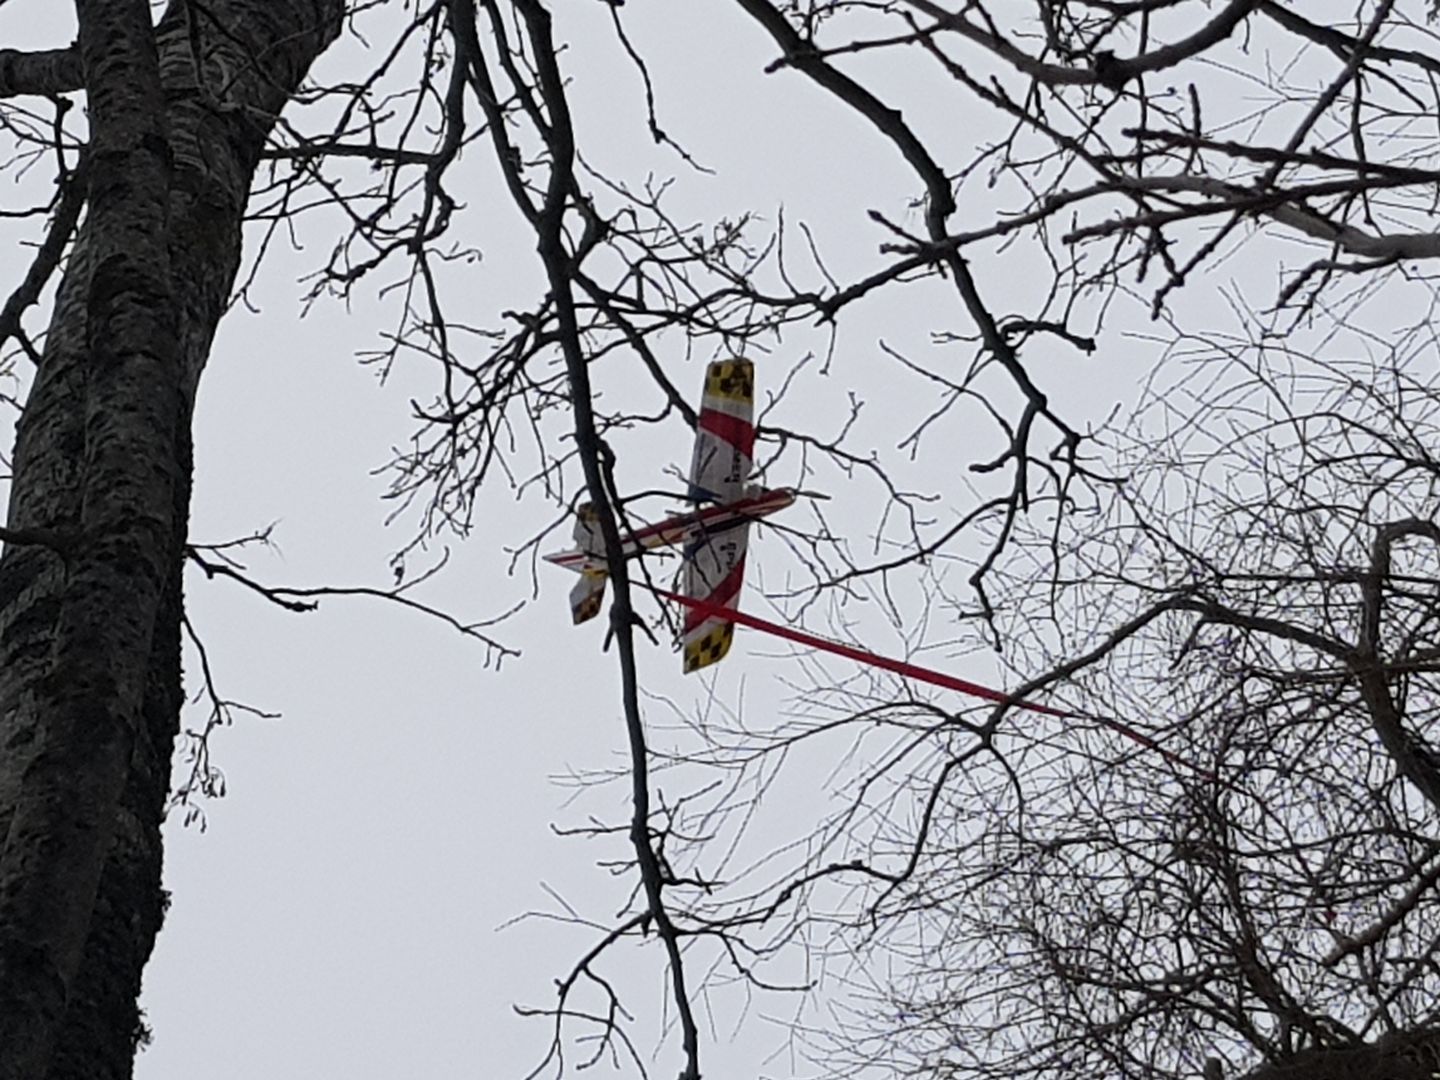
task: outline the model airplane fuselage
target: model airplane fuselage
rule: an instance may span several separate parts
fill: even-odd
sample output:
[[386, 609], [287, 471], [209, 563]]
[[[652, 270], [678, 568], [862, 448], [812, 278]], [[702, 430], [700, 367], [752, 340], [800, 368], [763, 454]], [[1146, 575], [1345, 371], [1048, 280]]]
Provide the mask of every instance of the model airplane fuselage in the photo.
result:
[[[724, 658], [733, 639], [734, 624], [715, 612], [736, 608], [742, 586], [750, 523], [793, 504], [798, 492], [788, 488], [764, 489], [750, 483], [753, 460], [753, 364], [744, 358], [713, 362], [707, 370], [689, 479], [689, 496], [698, 508], [628, 532], [621, 537], [622, 552], [627, 558], [660, 546], [683, 546], [683, 595], [705, 602], [707, 609], [686, 608], [682, 633], [684, 669], [689, 673]], [[572, 617], [577, 624], [596, 616], [602, 606], [608, 563], [594, 512], [588, 503], [578, 508], [573, 550], [546, 555], [546, 560], [579, 572], [582, 578], [570, 594]]]

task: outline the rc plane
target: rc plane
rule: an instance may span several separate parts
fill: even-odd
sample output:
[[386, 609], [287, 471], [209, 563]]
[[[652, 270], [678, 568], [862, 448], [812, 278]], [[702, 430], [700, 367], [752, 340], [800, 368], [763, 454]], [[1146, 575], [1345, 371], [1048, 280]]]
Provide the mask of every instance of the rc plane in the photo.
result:
[[[1156, 739], [1122, 720], [1059, 709], [930, 669], [738, 610], [750, 523], [792, 505], [800, 493], [791, 488], [768, 489], [750, 482], [755, 434], [753, 423], [754, 370], [750, 360], [730, 359], [711, 363], [707, 369], [686, 496], [696, 508], [627, 532], [620, 542], [626, 558], [663, 546], [682, 546], [682, 592], [652, 587], [657, 596], [677, 604], [685, 611], [681, 637], [684, 671], [696, 671], [722, 660], [730, 649], [737, 623], [805, 648], [826, 652], [948, 690], [1056, 718], [1091, 720], [1168, 759], [1214, 780], [1213, 774], [1163, 747]], [[577, 624], [594, 617], [602, 607], [608, 564], [596, 514], [587, 502], [578, 508], [574, 536], [576, 549], [544, 556], [548, 561], [578, 572], [582, 578], [570, 594], [572, 617]]]
[[[750, 523], [792, 505], [799, 494], [791, 488], [768, 489], [750, 482], [755, 434], [753, 421], [754, 371], [752, 361], [737, 358], [712, 362], [707, 369], [686, 496], [696, 508], [622, 535], [622, 553], [629, 558], [655, 548], [679, 545], [682, 549], [682, 591], [677, 597], [695, 602], [685, 607], [681, 638], [684, 671], [692, 672], [720, 661], [728, 652], [734, 637], [734, 621], [725, 615], [736, 610], [742, 587]], [[608, 574], [604, 543], [593, 507], [587, 503], [577, 509], [573, 550], [545, 555], [546, 560], [578, 572], [582, 578], [569, 594], [572, 617], [576, 625], [594, 617], [601, 609]]]

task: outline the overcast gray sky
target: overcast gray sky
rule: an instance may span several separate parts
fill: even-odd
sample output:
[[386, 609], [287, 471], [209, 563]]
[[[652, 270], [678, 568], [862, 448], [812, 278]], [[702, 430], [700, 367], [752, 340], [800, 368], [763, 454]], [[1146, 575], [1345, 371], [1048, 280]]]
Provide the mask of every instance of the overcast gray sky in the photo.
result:
[[[223, 583], [193, 582], [191, 606], [225, 693], [284, 715], [280, 721], [244, 721], [215, 740], [230, 794], [208, 809], [208, 831], [170, 826], [166, 878], [175, 900], [147, 976], [144, 1005], [156, 1039], [137, 1065], [141, 1080], [254, 1078], [522, 1076], [545, 1049], [544, 1023], [515, 1017], [513, 1003], [551, 1004], [554, 982], [595, 935], [536, 921], [496, 929], [528, 910], [556, 910], [543, 882], [600, 919], [617, 910], [628, 887], [593, 864], [624, 849], [553, 837], [549, 825], [581, 823], [552, 775], [616, 764], [624, 747], [614, 663], [599, 652], [600, 622], [571, 632], [564, 604], [569, 575], [542, 567], [540, 600], [495, 633], [524, 654], [488, 672], [479, 648], [440, 625], [370, 600], [331, 599], [314, 615], [290, 617]], [[367, 474], [411, 431], [406, 402], [434, 391], [428, 373], [401, 368], [383, 389], [353, 355], [376, 345], [377, 321], [324, 303], [299, 322], [296, 276], [312, 267], [328, 240], [315, 228], [313, 254], [279, 255], [266, 270], [259, 317], [237, 311], [224, 322], [199, 405], [194, 538], [219, 541], [276, 521], [280, 558], [255, 560], [257, 573], [283, 583], [385, 584], [387, 555], [405, 539], [408, 520], [384, 529], [383, 483]], [[794, 79], [762, 78], [766, 45], [730, 4], [663, 6], [635, 4], [632, 26], [656, 63], [662, 120], [718, 177], [689, 179], [691, 205], [773, 214], [780, 205], [819, 222], [846, 215], [858, 233], [854, 252], [832, 234], [827, 251], [848, 274], [873, 258], [875, 235], [860, 224], [866, 205], [899, 211], [911, 185], [886, 150], [836, 122], [834, 107]], [[586, 152], [598, 166], [636, 177], [641, 160], [683, 175], [683, 165], [651, 149], [642, 124], [638, 83], [604, 37], [593, 43], [610, 64], [584, 71], [583, 32], [599, 31], [603, 5], [589, 5], [583, 25], [559, 24], [578, 43], [567, 64]], [[511, 578], [492, 544], [524, 538], [523, 514], [539, 522], [542, 508], [500, 500], [489, 503], [507, 518], [458, 546], [431, 598], [467, 615], [491, 615], [530, 595], [528, 577]], [[762, 1067], [783, 1033], [752, 1015], [737, 1044], [724, 1026], [707, 1033], [707, 1075], [789, 1075], [800, 1066], [783, 1056]], [[498, 198], [494, 224], [478, 237], [489, 272], [537, 282], [533, 244]], [[717, 675], [721, 697], [733, 703], [743, 680], [751, 713], [778, 707], [772, 671], [757, 671], [749, 653], [775, 645], [744, 640]], [[637, 1009], [660, 1009], [663, 967], [657, 948], [624, 953]], [[646, 676], [662, 693], [695, 696], [671, 653], [646, 655]], [[480, 273], [472, 318], [482, 322], [502, 305]], [[689, 459], [688, 437], [676, 422], [661, 453], [677, 466]], [[623, 819], [627, 789], [616, 784], [590, 804]], [[345, 39], [326, 58], [332, 71], [363, 62]], [[752, 558], [762, 567], [775, 545], [759, 539]], [[656, 1064], [659, 1077], [676, 1069], [673, 1050]]]
[[[557, 911], [547, 886], [602, 920], [619, 908], [630, 885], [594, 865], [626, 848], [554, 836], [550, 825], [580, 825], [589, 811], [625, 819], [627, 788], [614, 784], [568, 806], [573, 791], [551, 778], [623, 761], [624, 740], [614, 659], [600, 652], [601, 622], [571, 631], [564, 572], [541, 567], [539, 599], [494, 633], [523, 654], [487, 671], [483, 649], [436, 622], [367, 598], [328, 598], [318, 613], [288, 616], [229, 583], [190, 580], [190, 609], [223, 694], [284, 716], [245, 720], [215, 736], [214, 754], [230, 793], [207, 807], [208, 830], [169, 824], [166, 881], [174, 900], [146, 979], [143, 1004], [156, 1038], [137, 1063], [140, 1080], [336, 1077], [520, 1077], [540, 1058], [548, 1036], [542, 1022], [516, 1018], [513, 1003], [551, 1004], [554, 982], [596, 935], [551, 921], [510, 922], [527, 911]], [[256, 576], [281, 585], [387, 585], [387, 556], [410, 538], [413, 518], [385, 526], [384, 480], [371, 474], [411, 432], [408, 401], [433, 394], [433, 371], [400, 365], [384, 387], [356, 358], [387, 328], [370, 306], [321, 302], [302, 321], [297, 278], [320, 264], [332, 239], [317, 219], [302, 230], [306, 251], [275, 251], [254, 293], [262, 312], [235, 311], [223, 323], [199, 399], [193, 539], [220, 542], [275, 523], [276, 552], [250, 561]], [[555, 4], [582, 145], [596, 167], [635, 179], [649, 169], [683, 176], [676, 202], [693, 213], [785, 212], [814, 223], [832, 270], [845, 279], [874, 267], [880, 234], [863, 216], [873, 206], [902, 221], [915, 184], [892, 150], [793, 75], [762, 75], [773, 50], [733, 3], [636, 0], [625, 7], [629, 27], [653, 66], [662, 123], [717, 175], [702, 178], [648, 143], [639, 83], [604, 30], [603, 3]], [[898, 441], [889, 422], [898, 403], [923, 416], [933, 389], [897, 381], [875, 344], [925, 345], [924, 289], [864, 307], [847, 320], [838, 378], [782, 417], [791, 427], [833, 427], [848, 389], [886, 405], [865, 415], [876, 445]], [[503, 550], [547, 521], [547, 506], [492, 496], [469, 540], [437, 539], [452, 560], [424, 597], [467, 618], [494, 615], [532, 596], [528, 567], [511, 577]], [[712, 685], [718, 702], [759, 722], [785, 708], [799, 677], [785, 647], [746, 635], [712, 680], [681, 680], [673, 653], [647, 649], [641, 661], [647, 688], [688, 708]], [[471, 150], [476, 187], [456, 194], [495, 213], [466, 218], [486, 258], [475, 269], [473, 322], [486, 324], [505, 303], [528, 300], [540, 279], [532, 242], [499, 194], [484, 146]], [[793, 1076], [805, 1069], [783, 1053], [783, 1001], [743, 1013], [738, 996], [723, 994], [703, 1055], [707, 1076]], [[19, 0], [0, 7], [6, 44], [52, 46], [69, 41], [65, 5]], [[663, 962], [654, 944], [615, 964], [638, 1012], [659, 1015]], [[634, 488], [689, 459], [688, 437], [678, 418], [651, 438], [655, 458], [621, 460]], [[1074, 415], [1102, 410], [1134, 383], [1121, 364], [1107, 387], [1089, 361], [1071, 360]], [[939, 109], [915, 108], [906, 117], [941, 144], [968, 149], [979, 135]], [[775, 582], [785, 573], [785, 548], [762, 535], [751, 550], [755, 574]], [[372, 58], [348, 35], [326, 56], [321, 77], [360, 69]], [[942, 477], [979, 453], [967, 445], [917, 461], [915, 477]], [[761, 395], [807, 345], [803, 338], [760, 362]], [[830, 520], [863, 536], [871, 524], [836, 491]], [[924, 102], [922, 76], [900, 64], [881, 81]], [[991, 287], [1024, 289], [1013, 258]], [[983, 659], [954, 669], [972, 678], [995, 677]], [[900, 641], [879, 619], [876, 646], [896, 650]], [[676, 380], [696, 390], [706, 356]], [[654, 1075], [674, 1075], [673, 1038]], [[627, 375], [607, 374], [606, 389], [623, 393]]]

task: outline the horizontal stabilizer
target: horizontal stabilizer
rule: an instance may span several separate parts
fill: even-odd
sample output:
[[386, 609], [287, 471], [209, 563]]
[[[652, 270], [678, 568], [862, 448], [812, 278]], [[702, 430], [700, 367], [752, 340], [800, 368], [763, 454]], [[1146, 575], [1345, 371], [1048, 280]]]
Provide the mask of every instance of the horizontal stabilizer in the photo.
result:
[[570, 603], [573, 623], [577, 625], [598, 615], [602, 607], [608, 573], [602, 569], [587, 567], [580, 572], [580, 579], [570, 592]]

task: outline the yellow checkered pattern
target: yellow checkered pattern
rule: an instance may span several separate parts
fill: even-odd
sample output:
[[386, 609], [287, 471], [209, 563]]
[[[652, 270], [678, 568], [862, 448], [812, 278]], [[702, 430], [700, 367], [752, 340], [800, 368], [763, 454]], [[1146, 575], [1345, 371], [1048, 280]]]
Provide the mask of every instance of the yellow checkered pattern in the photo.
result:
[[689, 673], [717, 662], [727, 654], [733, 641], [734, 633], [734, 623], [722, 623], [686, 645], [684, 649], [684, 672]]
[[704, 392], [706, 396], [736, 402], [751, 403], [754, 397], [754, 367], [751, 361], [739, 358], [711, 363], [708, 368]]
[[[599, 614], [603, 604], [604, 593], [603, 585], [584, 597], [580, 603], [575, 606], [572, 612], [572, 618], [573, 624], [577, 625], [589, 620]], [[587, 580], [602, 579], [606, 576], [606, 571], [582, 570], [582, 574]]]

